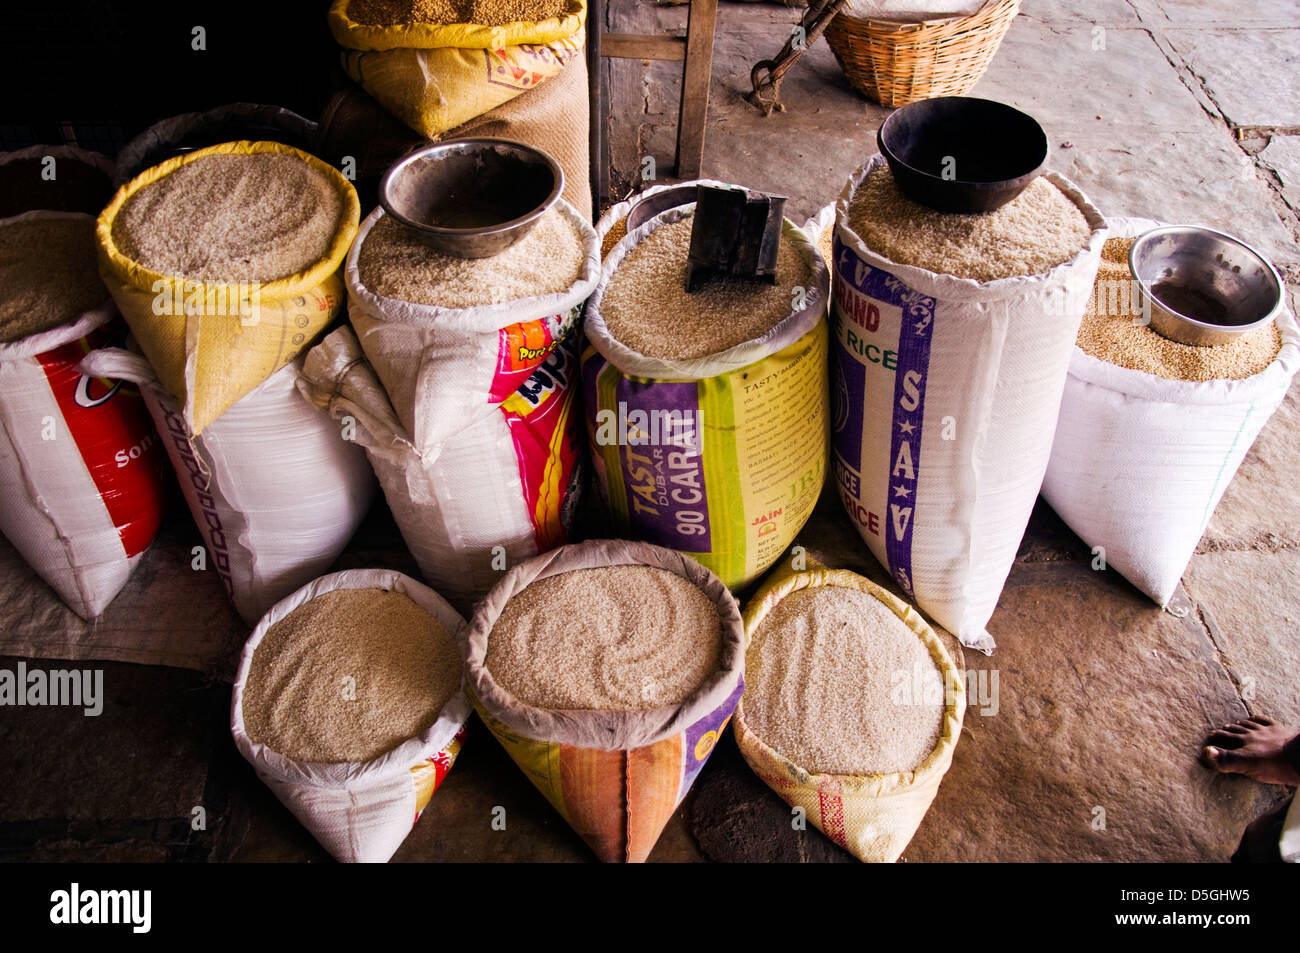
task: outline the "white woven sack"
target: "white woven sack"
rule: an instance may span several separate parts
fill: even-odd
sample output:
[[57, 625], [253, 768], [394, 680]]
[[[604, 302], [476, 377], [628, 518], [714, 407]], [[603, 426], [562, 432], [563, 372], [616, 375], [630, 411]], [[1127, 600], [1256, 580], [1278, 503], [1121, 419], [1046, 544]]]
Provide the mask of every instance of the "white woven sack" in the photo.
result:
[[985, 629], [1012, 565], [1046, 469], [1071, 350], [1094, 281], [1107, 231], [1103, 217], [1075, 185], [1055, 172], [1043, 173], [1081, 209], [1093, 231], [1086, 247], [1071, 260], [1042, 274], [979, 282], [894, 263], [870, 250], [848, 226], [848, 205], [855, 188], [884, 158], [877, 154], [852, 176], [837, 203], [834, 246], [831, 396], [835, 471], [842, 501], [869, 548], [917, 605], [969, 647], [991, 652], [995, 642]]
[[437, 593], [409, 577], [392, 570], [366, 569], [336, 572], [313, 581], [274, 605], [256, 626], [243, 648], [234, 687], [231, 709], [231, 731], [238, 750], [277, 797], [339, 862], [387, 862], [413, 827], [430, 793], [427, 780], [422, 788], [419, 775], [436, 766], [439, 782], [454, 760], [472, 707], [463, 690], [455, 693], [426, 731], [368, 762], [329, 764], [295, 761], [252, 741], [247, 735], [242, 710], [243, 695], [255, 651], [269, 628], [300, 606], [324, 593], [341, 589], [381, 588], [401, 592], [438, 619], [449, 632], [457, 635], [465, 620]]
[[[117, 313], [105, 290], [105, 303], [65, 325], [0, 345], [0, 531], [77, 615], [90, 620], [103, 612], [125, 584], [160, 526], [165, 506], [165, 467], [154, 428], [136, 390], [112, 381], [93, 381], [76, 369], [85, 352], [108, 342], [106, 327]], [[33, 211], [8, 221], [30, 218], [91, 218], [80, 213]]]
[[[1105, 562], [1163, 607], [1167, 606], [1217, 504], [1262, 428], [1284, 399], [1300, 363], [1300, 331], [1293, 316], [1287, 311], [1277, 318], [1283, 340], [1282, 350], [1265, 370], [1247, 379], [1191, 382], [1166, 379], [1104, 362], [1075, 347], [1072, 355], [1054, 444], [1041, 495], [1081, 539], [1104, 555]], [[1115, 235], [1132, 238], [1161, 224], [1151, 219], [1113, 219]]]
[[103, 349], [88, 356], [81, 365], [92, 374], [130, 380], [141, 387], [192, 514], [207, 546], [209, 559], [243, 620], [251, 626], [275, 603], [329, 569], [366, 515], [375, 494], [375, 479], [361, 446], [344, 439], [340, 426], [302, 397], [295, 387], [302, 359], [283, 367], [225, 411], [197, 437], [189, 430], [177, 405], [143, 355], [119, 349]]
[[578, 279], [564, 292], [466, 309], [439, 308], [382, 297], [365, 288], [359, 274], [358, 257], [372, 229], [385, 213], [379, 207], [362, 223], [346, 263], [349, 316], [364, 353], [384, 387], [401, 424], [419, 450], [431, 458], [448, 438], [496, 412], [496, 406], [516, 391], [577, 322], [581, 307], [600, 278], [599, 246], [593, 226], [561, 198], [554, 207], [574, 224], [584, 241], [585, 261]]
[[[505, 569], [564, 541], [562, 530], [557, 531], [558, 511], [567, 494], [571, 466], [553, 466], [558, 459], [541, 446], [519, 446], [510, 421], [500, 408], [448, 440], [438, 453], [422, 454], [412, 442], [349, 328], [339, 328], [309, 352], [299, 386], [306, 397], [339, 421], [353, 420], [356, 440], [364, 446], [403, 538], [426, 579], [455, 604], [467, 610], [498, 581]], [[550, 518], [539, 525], [535, 507], [530, 507], [521, 472], [521, 456], [541, 454], [555, 474], [548, 495]], [[568, 342], [552, 353], [538, 375], [552, 370], [558, 384], [544, 399], [568, 403], [564, 414], [572, 416], [577, 361]], [[580, 439], [580, 430], [571, 431], [572, 424], [561, 423], [556, 427], [559, 438]]]

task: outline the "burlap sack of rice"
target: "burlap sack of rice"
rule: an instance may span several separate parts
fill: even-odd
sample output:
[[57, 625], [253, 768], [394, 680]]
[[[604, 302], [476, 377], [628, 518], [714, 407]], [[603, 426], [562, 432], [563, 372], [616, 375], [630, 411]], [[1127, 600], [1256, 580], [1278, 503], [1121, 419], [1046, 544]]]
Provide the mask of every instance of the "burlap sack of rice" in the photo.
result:
[[833, 465], [841, 500], [867, 546], [920, 608], [968, 646], [991, 652], [994, 642], [986, 628], [1016, 553], [1045, 473], [1074, 339], [1092, 288], [1107, 230], [1105, 220], [1079, 189], [1055, 172], [1045, 172], [1014, 200], [994, 212], [969, 215], [939, 213], [909, 200], [898, 188], [879, 154], [852, 175], [836, 205], [832, 276]]
[[446, 441], [483, 420], [499, 416], [501, 404], [516, 392], [576, 326], [581, 307], [596, 283], [600, 270], [594, 228], [571, 206], [561, 198], [522, 240], [493, 258], [461, 259], [436, 252], [378, 208], [362, 224], [346, 266], [350, 320], [364, 353], [384, 387], [403, 429], [417, 449], [431, 459]]
[[467, 630], [467, 681], [480, 717], [526, 775], [604, 862], [642, 862], [648, 857], [669, 818], [693, 784], [728, 721], [743, 689], [743, 633], [737, 603], [718, 578], [691, 558], [650, 544], [613, 540], [597, 540], [558, 548], [512, 569], [479, 605]]
[[1042, 496], [1106, 565], [1115, 569], [1162, 607], [1167, 605], [1218, 504], [1259, 433], [1283, 401], [1300, 366], [1300, 329], [1286, 308], [1273, 323], [1225, 346], [1193, 347], [1161, 338], [1145, 321], [1126, 258], [1133, 238], [1161, 223], [1143, 219], [1114, 219], [1115, 237], [1109, 241], [1071, 359]]
[[424, 137], [436, 137], [552, 80], [572, 61], [582, 57], [586, 0], [531, 0], [527, 2], [432, 2], [428, 0], [333, 0], [328, 16], [331, 33], [342, 49], [342, 68], [384, 107]]
[[100, 272], [139, 344], [168, 392], [181, 404], [186, 423], [196, 435], [242, 396], [296, 357], [331, 322], [345, 301], [340, 268], [356, 230], [360, 210], [355, 189], [336, 169], [299, 150], [273, 142], [232, 142], [206, 148], [162, 162], [123, 186], [98, 219]]
[[589, 444], [599, 485], [620, 533], [691, 554], [733, 588], [751, 581], [777, 559], [809, 517], [824, 481], [828, 431], [825, 312], [828, 286], [825, 264], [802, 231], [784, 222], [775, 285], [716, 280], [692, 295], [684, 290], [695, 205], [691, 204], [663, 212], [620, 241], [606, 258], [601, 283], [588, 303], [585, 329], [590, 345], [583, 354], [583, 381]]
[[242, 652], [231, 704], [231, 730], [236, 746], [264, 783], [334, 857], [343, 862], [387, 862], [403, 841], [456, 760], [471, 709], [463, 688], [463, 667], [456, 635], [464, 620], [435, 591], [391, 569], [337, 571], [313, 581], [272, 607], [253, 630]]
[[778, 570], [745, 606], [747, 685], [733, 725], [742, 755], [755, 773], [792, 807], [801, 808], [817, 829], [864, 862], [896, 862], [920, 825], [950, 765], [965, 714], [965, 682], [939, 638], [914, 609], [870, 581], [849, 571], [814, 568], [801, 572]]

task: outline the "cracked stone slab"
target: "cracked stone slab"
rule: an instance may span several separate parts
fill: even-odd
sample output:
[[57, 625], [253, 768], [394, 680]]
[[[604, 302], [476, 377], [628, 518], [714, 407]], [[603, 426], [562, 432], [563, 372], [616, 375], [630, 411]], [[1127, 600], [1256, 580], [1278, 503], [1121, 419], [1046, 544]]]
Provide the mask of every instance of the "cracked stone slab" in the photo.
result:
[[1300, 56], [1300, 29], [1271, 28], [1250, 30], [1168, 29], [1164, 35], [1206, 87], [1210, 95], [1229, 122], [1239, 126], [1300, 126], [1300, 70], [1295, 69]]
[[1140, 0], [1140, 8], [1144, 14], [1148, 9], [1158, 12], [1169, 24], [1184, 25], [1213, 25], [1252, 26], [1263, 25], [1290, 26], [1294, 24], [1294, 9], [1279, 0], [1235, 0], [1229, 6], [1220, 0]]
[[1093, 0], [1077, 9], [1049, 0], [1027, 0], [1022, 2], [1018, 19], [1031, 19], [1049, 22], [1084, 22], [1108, 24], [1138, 25], [1140, 21], [1139, 13], [1128, 0]]
[[1258, 153], [1257, 158], [1276, 174], [1281, 183], [1283, 195], [1290, 206], [1296, 210], [1300, 210], [1300, 135], [1274, 135], [1266, 147]]
[[1295, 479], [1300, 470], [1300, 380], [1292, 384], [1287, 396], [1257, 438], [1216, 508], [1198, 548], [1198, 553], [1220, 550], [1273, 549], [1282, 546], [1300, 546], [1300, 482]]
[[1215, 776], [1195, 760], [1208, 730], [1247, 713], [1195, 614], [1180, 619], [1155, 607], [1111, 573], [1093, 573], [1086, 562], [1016, 564], [990, 627], [999, 643], [991, 659], [967, 653], [968, 666], [998, 671], [997, 714], [968, 713], [952, 767], [904, 859], [921, 861], [1223, 861], [1232, 853], [1246, 824], [1275, 804], [1276, 794], [1244, 779]]
[[1300, 550], [1293, 549], [1274, 552], [1219, 552], [1194, 555], [1183, 583], [1198, 606], [1252, 714], [1270, 717], [1300, 729]]
[[[1142, 29], [1098, 28], [1088, 23], [1047, 23], [1017, 17], [984, 76], [970, 94], [1004, 101], [1031, 114], [1043, 125], [1054, 147], [1061, 140], [1071, 140], [1096, 128], [1126, 127], [1126, 132], [1141, 129], [1209, 130], [1214, 126], [1149, 33]], [[1026, 76], [1051, 77], [1048, 81], [1026, 82]]]
[[1094, 129], [1073, 136], [1071, 149], [1059, 148], [1059, 140], [1054, 141], [1050, 165], [1077, 183], [1105, 215], [1150, 217], [1172, 223], [1200, 224], [1223, 230], [1253, 245], [1280, 266], [1300, 258], [1292, 232], [1293, 217], [1261, 177], [1252, 160], [1235, 145], [1227, 129], [1211, 129], [1203, 132], [1147, 131], [1130, 128], [1108, 128], [1099, 120]]

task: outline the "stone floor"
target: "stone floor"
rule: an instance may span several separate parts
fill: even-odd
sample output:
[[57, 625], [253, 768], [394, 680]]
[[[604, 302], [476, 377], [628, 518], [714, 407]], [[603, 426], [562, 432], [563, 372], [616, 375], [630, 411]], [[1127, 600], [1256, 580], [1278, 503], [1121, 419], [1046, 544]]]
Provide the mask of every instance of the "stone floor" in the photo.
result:
[[[1217, 724], [1255, 712], [1300, 723], [1300, 432], [1300, 391], [1294, 391], [1258, 440], [1220, 505], [1168, 613], [1160, 610], [1113, 572], [1094, 572], [1087, 548], [1040, 502], [990, 627], [1000, 647], [992, 657], [965, 652], [965, 665], [998, 678], [997, 704], [970, 709], [950, 774], [904, 858], [913, 861], [1224, 860], [1245, 825], [1283, 795], [1248, 781], [1211, 775], [1195, 762], [1202, 736]], [[1148, 216], [1222, 226], [1266, 251], [1296, 286], [1300, 281], [1300, 36], [1292, 4], [1276, 0], [1238, 0], [1229, 13], [1212, 0], [1026, 0], [988, 74], [973, 91], [1028, 109], [1049, 129], [1054, 165], [1075, 180], [1107, 214]], [[180, 669], [105, 662], [106, 710], [94, 719], [63, 709], [0, 709], [0, 860], [328, 860], [323, 851], [253, 775], [228, 739], [229, 684], [219, 678]], [[775, 54], [800, 12], [779, 5], [727, 3], [720, 14], [704, 174], [790, 195], [790, 214], [804, 217], [835, 197], [850, 172], [874, 151], [874, 131], [886, 113], [852, 91], [823, 42], [812, 48], [783, 84], [786, 111], [765, 119], [742, 98], [752, 61]], [[459, 760], [396, 860], [592, 860], [592, 856], [476, 722]], [[791, 831], [789, 810], [748, 771], [732, 743], [724, 741], [659, 842], [651, 860], [844, 861], [848, 856], [816, 833]], [[612, 179], [626, 189], [647, 154], [670, 171], [678, 89], [675, 65], [618, 60], [607, 65], [615, 122], [610, 132]], [[828, 495], [798, 541], [821, 560], [888, 582]], [[612, 0], [606, 29], [623, 32], [682, 29], [683, 8]], [[381, 506], [344, 560], [407, 564], [405, 553], [379, 555], [392, 527]], [[152, 559], [182, 562], [194, 535], [182, 516]], [[186, 590], [186, 599], [219, 603], [223, 595], [214, 579]], [[142, 594], [115, 608], [124, 618], [150, 610]], [[506, 808], [507, 830], [492, 830], [492, 808]], [[207, 624], [232, 625], [214, 609]]]

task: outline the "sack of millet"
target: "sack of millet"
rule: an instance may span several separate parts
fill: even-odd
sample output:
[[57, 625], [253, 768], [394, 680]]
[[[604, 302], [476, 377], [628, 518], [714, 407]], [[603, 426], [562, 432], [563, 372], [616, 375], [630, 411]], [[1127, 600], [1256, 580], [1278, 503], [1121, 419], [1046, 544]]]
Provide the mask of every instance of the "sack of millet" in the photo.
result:
[[1073, 343], [1097, 270], [1107, 230], [1102, 215], [1074, 185], [1055, 172], [1045, 172], [1007, 205], [986, 214], [949, 214], [922, 207], [901, 193], [879, 154], [852, 175], [835, 207], [832, 326], [833, 464], [840, 498], [868, 548], [923, 611], [969, 646], [991, 652], [995, 642], [985, 629], [1009, 573], [1046, 470]]
[[1300, 364], [1300, 331], [1292, 314], [1284, 309], [1272, 325], [1248, 333], [1232, 344], [1197, 348], [1160, 337], [1144, 320], [1126, 255], [1134, 238], [1161, 223], [1140, 219], [1114, 220], [1115, 237], [1107, 241], [1095, 287], [1072, 354], [1054, 442], [1041, 495], [1100, 558], [1163, 607], [1167, 605], [1222, 496], [1261, 430], [1283, 401]]
[[742, 755], [755, 773], [792, 807], [799, 807], [818, 830], [863, 861], [894, 862], [902, 854], [931, 805], [954, 754], [965, 711], [965, 684], [942, 642], [915, 609], [865, 578], [847, 571], [819, 568], [798, 572], [778, 570], [745, 606], [747, 685], [733, 726]]
[[83, 358], [96, 349], [117, 343], [125, 331], [95, 269], [94, 218], [81, 212], [32, 211], [0, 221], [0, 499], [0, 530], [76, 615], [88, 620], [100, 615], [123, 587], [161, 525], [168, 488], [165, 459], [153, 423], [137, 389], [123, 381], [89, 376], [78, 369]]
[[405, 575], [385, 569], [341, 571], [321, 577], [274, 605], [256, 626], [243, 649], [232, 698], [231, 729], [236, 746], [261, 779], [335, 858], [344, 862], [387, 862], [403, 841], [456, 760], [471, 709], [463, 688], [463, 665], [457, 634], [464, 621], [440, 595]]
[[150, 168], [123, 186], [98, 218], [100, 272], [140, 346], [169, 394], [180, 404], [186, 425], [197, 435], [232, 404], [293, 359], [332, 321], [345, 301], [340, 269], [357, 227], [360, 206], [353, 186], [338, 170], [297, 149], [274, 142], [232, 142], [193, 151]]
[[728, 722], [743, 689], [743, 632], [737, 603], [718, 578], [691, 558], [647, 543], [596, 539], [555, 549], [511, 569], [479, 605], [467, 630], [467, 682], [480, 717], [526, 775], [604, 862], [640, 862], [646, 859], [670, 817], [692, 785]]
[[810, 516], [823, 483], [828, 442], [826, 351], [827, 270], [805, 233], [784, 222], [775, 285], [718, 280], [689, 295], [685, 284], [695, 205], [691, 204], [662, 212], [618, 242], [606, 258], [602, 280], [588, 304], [582, 372], [589, 442], [598, 481], [620, 533], [690, 554], [734, 589], [755, 578], [778, 558]]

